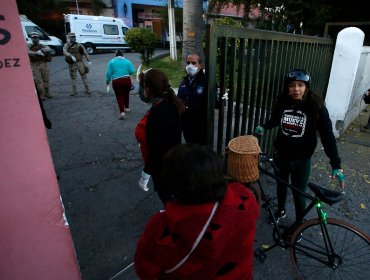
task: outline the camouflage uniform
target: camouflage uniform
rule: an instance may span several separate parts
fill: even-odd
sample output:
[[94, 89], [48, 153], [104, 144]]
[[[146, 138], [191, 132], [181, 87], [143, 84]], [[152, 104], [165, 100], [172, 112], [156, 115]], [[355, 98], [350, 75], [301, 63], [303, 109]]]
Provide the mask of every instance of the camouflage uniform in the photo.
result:
[[[90, 63], [90, 58], [86, 50], [83, 45], [76, 42], [67, 42], [63, 48], [63, 54], [67, 57], [71, 58], [74, 57], [76, 61], [72, 63], [68, 63], [70, 75], [72, 80], [72, 96], [77, 95], [77, 71], [79, 72], [82, 80], [85, 86], [86, 94], [91, 94], [87, 79], [87, 75], [83, 61], [83, 55]], [[71, 36], [71, 34], [68, 35]]]
[[38, 43], [34, 43], [28, 46], [28, 52], [31, 64], [33, 76], [39, 95], [42, 100], [46, 97], [50, 98], [52, 97], [49, 93], [49, 71], [48, 67], [47, 62], [51, 61], [51, 49], [47, 46]]

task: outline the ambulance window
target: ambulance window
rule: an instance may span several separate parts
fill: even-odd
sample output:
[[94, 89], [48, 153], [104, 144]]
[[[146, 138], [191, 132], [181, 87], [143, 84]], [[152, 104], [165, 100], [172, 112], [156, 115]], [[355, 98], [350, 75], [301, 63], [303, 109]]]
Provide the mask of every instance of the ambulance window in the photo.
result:
[[104, 24], [103, 27], [104, 30], [104, 34], [109, 35], [119, 35], [118, 26], [116, 25], [112, 25]]
[[122, 34], [125, 35], [125, 34], [128, 29], [127, 27], [122, 27]]

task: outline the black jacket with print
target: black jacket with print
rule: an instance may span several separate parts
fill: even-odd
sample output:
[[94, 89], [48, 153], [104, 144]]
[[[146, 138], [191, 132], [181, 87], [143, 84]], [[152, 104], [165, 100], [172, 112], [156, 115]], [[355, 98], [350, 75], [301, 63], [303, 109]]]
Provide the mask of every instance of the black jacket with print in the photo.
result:
[[332, 125], [327, 108], [322, 104], [315, 113], [307, 103], [312, 100], [310, 91], [302, 102], [298, 102], [290, 101], [280, 102], [273, 108], [271, 119], [262, 125], [265, 129], [270, 129], [274, 127], [279, 126], [278, 132], [275, 141], [275, 151], [281, 158], [294, 160], [299, 159], [307, 159], [312, 157], [317, 145], [317, 136], [316, 132], [318, 132], [326, 154], [330, 158], [330, 163], [333, 169], [341, 169], [341, 161], [338, 154], [336, 142], [332, 129]]

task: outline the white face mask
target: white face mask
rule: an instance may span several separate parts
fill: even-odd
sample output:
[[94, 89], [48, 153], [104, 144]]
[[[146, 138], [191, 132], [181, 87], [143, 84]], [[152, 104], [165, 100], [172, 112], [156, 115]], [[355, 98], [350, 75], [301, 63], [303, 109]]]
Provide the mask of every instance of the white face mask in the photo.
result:
[[195, 66], [191, 64], [190, 64], [186, 66], [186, 71], [188, 75], [193, 76], [198, 72], [198, 67]]

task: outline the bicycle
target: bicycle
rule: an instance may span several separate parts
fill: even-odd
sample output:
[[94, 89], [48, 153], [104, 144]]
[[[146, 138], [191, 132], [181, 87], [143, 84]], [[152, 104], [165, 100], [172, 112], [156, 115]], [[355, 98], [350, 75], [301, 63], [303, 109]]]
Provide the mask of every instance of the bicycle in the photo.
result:
[[[268, 164], [276, 171], [276, 167], [272, 159], [262, 153], [259, 160], [259, 169], [260, 173], [264, 174], [282, 183], [301, 194], [311, 201], [305, 210], [301, 219], [297, 220], [289, 227], [278, 225], [273, 212], [272, 198], [268, 197], [265, 192], [262, 182], [258, 178], [259, 193], [261, 198], [262, 208], [268, 211], [270, 216], [273, 221], [273, 239], [275, 243], [267, 248], [257, 248], [254, 253], [256, 259], [263, 263], [266, 259], [266, 252], [278, 246], [290, 249], [290, 255], [293, 267], [298, 279], [354, 279], [370, 279], [370, 237], [366, 234], [349, 223], [336, 219], [327, 217], [327, 213], [323, 209], [324, 204], [332, 205], [338, 202], [343, 198], [341, 192], [326, 189], [311, 182], [308, 185], [314, 194], [314, 196], [301, 191], [288, 183], [282, 180], [266, 169], [263, 165]], [[304, 218], [315, 206], [318, 218], [310, 219], [305, 221]]]

